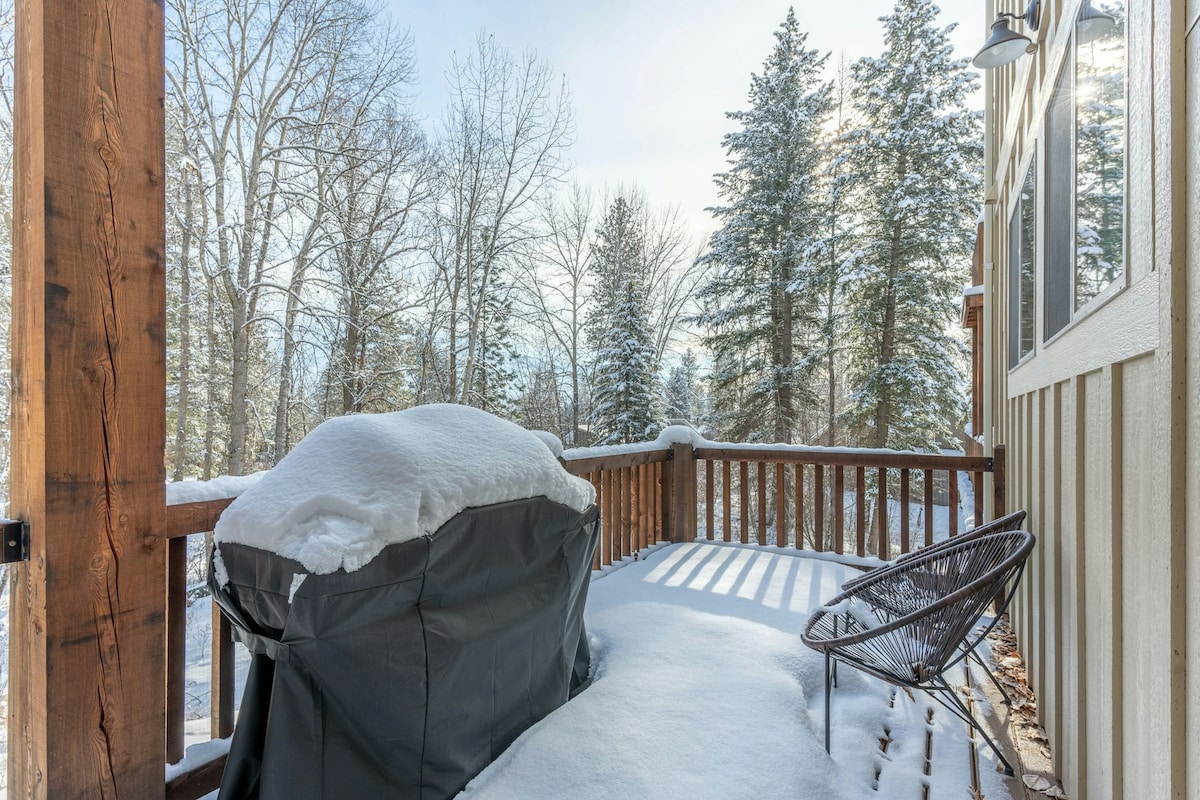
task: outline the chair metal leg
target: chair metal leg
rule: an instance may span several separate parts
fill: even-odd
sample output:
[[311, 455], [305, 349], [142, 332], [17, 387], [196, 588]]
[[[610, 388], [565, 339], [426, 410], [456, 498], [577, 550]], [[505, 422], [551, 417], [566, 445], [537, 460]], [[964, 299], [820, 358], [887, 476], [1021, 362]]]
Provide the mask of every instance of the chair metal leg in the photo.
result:
[[1013, 768], [997, 745], [971, 713], [965, 704], [958, 696], [955, 690], [947, 684], [943, 678], [939, 677], [935, 681], [933, 686], [924, 691], [974, 729], [984, 740], [993, 751], [1002, 764], [1006, 777], [1015, 775]]
[[1005, 705], [1012, 706], [1012, 701], [1008, 694], [996, 676], [977, 651], [971, 651], [970, 656], [985, 673], [1001, 695]]

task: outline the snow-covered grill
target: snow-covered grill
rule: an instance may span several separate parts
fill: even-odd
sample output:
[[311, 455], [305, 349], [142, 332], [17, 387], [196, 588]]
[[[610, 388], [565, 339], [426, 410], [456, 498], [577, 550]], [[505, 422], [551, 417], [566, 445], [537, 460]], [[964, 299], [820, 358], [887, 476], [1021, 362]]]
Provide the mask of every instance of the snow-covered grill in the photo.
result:
[[454, 406], [426, 406], [399, 413], [334, 419], [319, 427], [268, 475], [229, 507], [217, 527], [212, 586], [218, 603], [254, 656], [220, 793], [221, 800], [388, 797], [429, 799], [451, 797], [528, 727], [560, 705], [588, 679], [589, 657], [582, 615], [599, 531], [591, 485], [568, 475], [539, 437], [480, 411]]

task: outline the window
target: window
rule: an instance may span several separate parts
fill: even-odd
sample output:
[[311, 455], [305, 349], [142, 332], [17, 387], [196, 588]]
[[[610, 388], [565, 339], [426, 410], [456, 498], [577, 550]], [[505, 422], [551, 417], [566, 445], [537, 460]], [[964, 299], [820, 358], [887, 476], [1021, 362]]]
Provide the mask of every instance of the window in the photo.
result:
[[[1075, 70], [1075, 130], [1076, 148], [1075, 211], [1076, 221], [1074, 306], [1077, 311], [1124, 273], [1125, 144], [1125, 64], [1124, 3], [1102, 6], [1102, 13], [1113, 18], [1111, 23], [1082, 20], [1077, 23]], [[1089, 2], [1084, 2], [1079, 16], [1093, 10]]]
[[1084, 0], [1077, 14], [1072, 51], [1060, 74], [1047, 116], [1045, 174], [1046, 190], [1044, 336], [1048, 339], [1063, 329], [1080, 310], [1124, 276], [1126, 107], [1125, 6], [1123, 1], [1094, 5]]
[[1036, 306], [1035, 271], [1037, 235], [1036, 226], [1036, 159], [1032, 159], [1028, 169], [1010, 220], [1010, 245], [1009, 252], [1010, 274], [1010, 301], [1009, 305], [1010, 321], [1009, 366], [1015, 366], [1022, 359], [1033, 351], [1035, 335], [1035, 310]]

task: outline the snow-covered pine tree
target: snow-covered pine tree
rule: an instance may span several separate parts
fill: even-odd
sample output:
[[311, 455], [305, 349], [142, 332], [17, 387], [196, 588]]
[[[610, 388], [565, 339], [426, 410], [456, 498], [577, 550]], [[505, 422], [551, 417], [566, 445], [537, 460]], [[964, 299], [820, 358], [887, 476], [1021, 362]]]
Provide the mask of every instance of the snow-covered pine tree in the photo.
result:
[[671, 419], [682, 419], [694, 424], [699, 422], [700, 401], [698, 381], [699, 377], [699, 367], [694, 352], [689, 348], [685, 353], [679, 364], [671, 369], [666, 386], [666, 416]]
[[742, 128], [724, 137], [731, 169], [714, 177], [725, 205], [711, 210], [723, 226], [712, 236], [702, 261], [711, 271], [699, 294], [704, 310], [695, 318], [708, 329], [704, 341], [714, 354], [713, 393], [716, 417], [724, 421], [723, 436], [743, 440], [792, 441], [801, 407], [812, 405], [813, 350], [818, 327], [822, 241], [828, 229], [822, 185], [823, 132], [831, 107], [831, 86], [819, 77], [827, 56], [805, 48], [807, 35], [799, 30], [794, 11], [790, 9], [761, 75], [752, 75], [748, 109], [726, 114]]
[[820, 364], [816, 383], [820, 384], [818, 407], [822, 410], [819, 419], [814, 420], [816, 430], [806, 439], [811, 443], [834, 447], [844, 438], [837, 423], [840, 410], [844, 371], [843, 330], [845, 325], [842, 280], [847, 260], [854, 248], [854, 226], [857, 221], [852, 206], [853, 179], [849, 173], [847, 132], [855, 128], [849, 97], [850, 78], [848, 61], [843, 58], [839, 63], [832, 92], [833, 108], [831, 123], [833, 135], [826, 148], [824, 172], [826, 234], [823, 240], [821, 262], [825, 268], [818, 273], [820, 298], [817, 344], [813, 359]]
[[618, 196], [610, 206], [597, 230], [592, 252], [592, 268], [596, 279], [593, 309], [589, 319], [588, 334], [596, 358], [591, 419], [593, 442], [600, 445], [643, 441], [656, 433], [660, 422], [654, 344], [645, 297], [644, 276], [644, 235], [631, 207], [623, 197]]
[[844, 418], [856, 441], [867, 446], [931, 447], [950, 435], [952, 419], [962, 413], [964, 348], [950, 333], [969, 260], [971, 238], [980, 200], [981, 143], [979, 113], [967, 109], [966, 98], [977, 82], [966, 61], [953, 58], [947, 28], [937, 27], [938, 8], [929, 0], [898, 0], [891, 15], [884, 17], [885, 49], [881, 58], [864, 58], [853, 64], [852, 96], [864, 127], [852, 133], [851, 168], [855, 183], [854, 197], [861, 216], [859, 244], [846, 282], [849, 322], [845, 329], [850, 401]]

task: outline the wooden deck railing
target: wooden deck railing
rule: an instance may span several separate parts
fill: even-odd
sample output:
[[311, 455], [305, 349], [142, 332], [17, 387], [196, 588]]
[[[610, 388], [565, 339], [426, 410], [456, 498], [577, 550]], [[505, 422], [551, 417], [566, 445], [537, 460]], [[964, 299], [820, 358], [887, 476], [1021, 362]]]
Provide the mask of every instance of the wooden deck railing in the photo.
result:
[[[659, 541], [719, 540], [889, 558], [933, 541], [936, 509], [947, 508], [947, 534], [958, 534], [959, 473], [972, 476], [974, 520], [983, 521], [983, 473], [993, 475], [993, 515], [1004, 514], [1004, 448], [998, 446], [993, 457], [932, 455], [886, 451], [708, 444], [698, 449], [684, 443], [667, 446], [613, 449], [600, 456], [572, 450], [564, 461], [565, 469], [593, 483], [601, 513], [601, 538], [594, 569], [632, 558]], [[184, 755], [187, 578], [187, 537], [209, 533], [230, 499], [167, 506], [164, 536], [169, 540], [168, 610], [166, 628], [167, 676], [167, 762], [175, 763]], [[211, 736], [227, 738], [234, 728], [234, 648], [228, 624], [213, 606]], [[196, 765], [167, 783], [166, 800], [194, 800], [218, 787], [225, 759], [220, 756]]]

